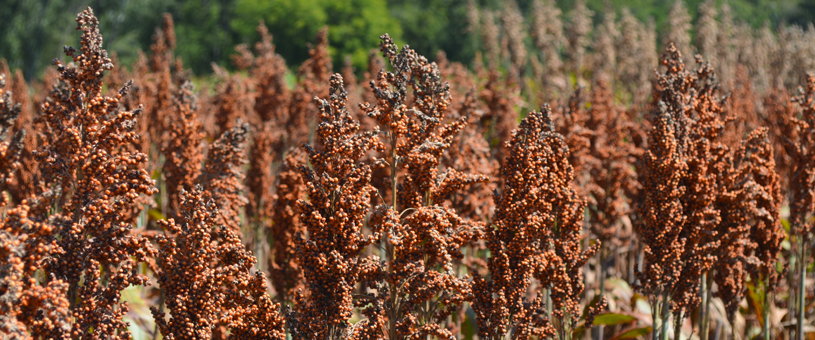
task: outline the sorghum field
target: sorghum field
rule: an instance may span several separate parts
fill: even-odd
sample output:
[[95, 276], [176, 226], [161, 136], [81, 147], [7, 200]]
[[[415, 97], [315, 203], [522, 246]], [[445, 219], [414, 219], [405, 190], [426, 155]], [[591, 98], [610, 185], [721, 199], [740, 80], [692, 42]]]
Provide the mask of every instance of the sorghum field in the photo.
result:
[[21, 73], [0, 65], [0, 339], [435, 339], [815, 339], [815, 259], [815, 73], [815, 29], [722, 27], [712, 1], [703, 2], [692, 47], [689, 23], [680, 14], [659, 54], [654, 30], [625, 11], [619, 19], [609, 14], [589, 38], [592, 14], [578, 1], [576, 16], [564, 27], [551, 0], [535, 0], [529, 28], [517, 7], [473, 14], [485, 47], [471, 67], [448, 60], [443, 52], [429, 59], [384, 34], [369, 56], [367, 69], [355, 70], [350, 61], [332, 63], [327, 28], [320, 31], [292, 81], [264, 23], [257, 25], [260, 42], [235, 47], [232, 71], [216, 65], [210, 82], [201, 82], [175, 55], [174, 19], [166, 13], [149, 50], [133, 65], [121, 66], [103, 45], [104, 28], [89, 7], [75, 17], [80, 46], [66, 48], [41, 81], [26, 81]]

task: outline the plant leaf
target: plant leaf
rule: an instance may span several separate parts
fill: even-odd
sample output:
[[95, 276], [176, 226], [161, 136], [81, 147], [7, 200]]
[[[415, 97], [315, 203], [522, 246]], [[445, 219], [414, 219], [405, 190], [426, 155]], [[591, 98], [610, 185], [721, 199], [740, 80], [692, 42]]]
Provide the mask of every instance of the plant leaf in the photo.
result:
[[163, 220], [167, 218], [158, 210], [154, 209], [150, 209], [148, 212], [148, 215], [154, 220]]
[[748, 293], [746, 296], [750, 306], [754, 308], [760, 327], [764, 325], [763, 315], [763, 311], [765, 306], [763, 304], [765, 291], [762, 284], [762, 289], [760, 289], [751, 281], [747, 282]]
[[594, 320], [593, 325], [597, 326], [600, 325], [607, 325], [605, 326], [613, 325], [617, 325], [621, 324], [630, 323], [639, 320], [635, 317], [630, 315], [615, 313], [602, 313], [604, 314], [597, 315]]
[[652, 333], [652, 327], [647, 326], [645, 327], [637, 328], [628, 330], [622, 333], [613, 336], [610, 340], [636, 339], [646, 335]]

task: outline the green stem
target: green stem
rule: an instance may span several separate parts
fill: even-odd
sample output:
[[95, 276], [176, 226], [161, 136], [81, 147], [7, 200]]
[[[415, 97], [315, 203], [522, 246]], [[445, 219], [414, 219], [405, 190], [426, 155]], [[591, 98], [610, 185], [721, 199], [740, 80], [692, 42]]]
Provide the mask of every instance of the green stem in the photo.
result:
[[707, 305], [707, 293], [708, 289], [707, 282], [707, 277], [708, 273], [704, 272], [702, 275], [700, 285], [701, 283], [700, 294], [701, 299], [700, 308], [699, 318], [700, 330], [700, 340], [708, 340], [709, 332], [707, 326], [707, 318], [709, 317], [706, 309]]
[[652, 322], [652, 326], [651, 339], [654, 340], [658, 340], [659, 338], [659, 333], [660, 327], [659, 323], [658, 312], [659, 308], [656, 307], [659, 305], [658, 299], [654, 301], [653, 300], [652, 312], [651, 310]]
[[668, 321], [670, 314], [670, 295], [667, 291], [663, 295], [663, 301], [661, 321], [661, 335], [660, 340], [668, 340], [668, 331], [669, 327]]
[[790, 252], [789, 269], [787, 273], [788, 276], [787, 281], [789, 285], [789, 292], [787, 306], [789, 306], [790, 310], [787, 314], [787, 319], [791, 324], [797, 316], [795, 312], [795, 308], [797, 307], [797, 303], [798, 295], [794, 292], [797, 292], [797, 281], [794, 279], [797, 273], [798, 257], [798, 249]]
[[681, 338], [681, 329], [683, 318], [684, 318], [683, 311], [680, 310], [679, 313], [674, 315], [676, 319], [675, 322], [674, 335], [674, 339], [676, 340], [680, 340]]

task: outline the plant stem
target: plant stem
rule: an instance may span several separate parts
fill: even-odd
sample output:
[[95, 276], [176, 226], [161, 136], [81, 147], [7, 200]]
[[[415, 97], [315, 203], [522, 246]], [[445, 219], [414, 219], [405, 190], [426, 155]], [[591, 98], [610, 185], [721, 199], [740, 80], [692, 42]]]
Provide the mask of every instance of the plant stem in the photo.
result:
[[763, 340], [770, 340], [770, 297], [769, 299], [771, 293], [769, 289], [769, 275], [766, 275], [765, 281], [764, 292], [763, 321], [764, 319], [762, 334], [763, 332]]
[[[606, 260], [606, 248], [604, 243], [601, 243], [601, 247], [599, 251], [599, 295], [601, 299], [605, 294], [605, 288], [606, 268], [605, 264]], [[593, 328], [592, 332], [594, 333], [594, 339], [599, 340], [603, 340], [603, 325]]]
[[675, 322], [674, 335], [674, 339], [676, 340], [680, 340], [681, 338], [681, 330], [683, 318], [684, 318], [683, 311], [680, 310], [678, 314], [674, 314], [675, 318], [676, 318]]
[[797, 325], [796, 338], [799, 340], [804, 340], [804, 333], [803, 331], [805, 319], [805, 297], [806, 265], [807, 263], [806, 246], [803, 235], [799, 235], [798, 247], [800, 255], [799, 262], [799, 267], [798, 296], [797, 320], [796, 327]]
[[551, 292], [549, 288], [546, 288], [544, 291], [545, 296], [546, 300], [545, 299], [546, 309], [549, 317], [551, 317], [551, 316], [553, 312], [553, 305], [551, 297]]
[[627, 265], [628, 271], [628, 283], [632, 285], [635, 281], [635, 269], [637, 252], [632, 251], [632, 247], [629, 247], [627, 252], [628, 256], [628, 261]]
[[713, 340], [719, 340], [720, 338], [721, 333], [722, 329], [722, 323], [718, 323], [717, 321], [717, 324], [715, 336]]
[[[397, 205], [397, 149], [397, 140], [395, 132], [391, 130], [391, 163], [391, 187], [392, 191], [391, 196], [391, 201], [394, 214], [398, 216]], [[396, 320], [397, 322], [399, 308], [397, 300], [398, 294], [398, 286], [393, 284], [389, 274], [388, 280], [391, 304], [391, 311], [388, 322], [389, 332], [389, 339], [393, 340], [397, 340]], [[382, 241], [382, 245], [385, 261], [393, 261], [393, 256], [387, 232], [385, 232]], [[388, 265], [388, 275], [391, 270], [391, 265]]]
[[395, 213], [397, 211], [397, 167], [398, 169], [397, 160], [397, 140], [395, 134], [391, 132], [392, 136], [391, 141], [391, 173], [392, 205]]
[[69, 306], [69, 311], [73, 311], [77, 305], [77, 294], [79, 286], [78, 287], [78, 282], [72, 282], [69, 286], [68, 292]]
[[797, 292], [797, 283], [795, 277], [797, 273], [798, 257], [798, 253], [797, 249], [794, 251], [790, 251], [789, 268], [787, 281], [789, 285], [788, 289], [789, 293], [787, 306], [788, 306], [790, 310], [787, 314], [787, 320], [791, 323], [795, 320], [796, 316], [795, 309], [797, 306], [798, 295], [794, 292]]
[[707, 322], [708, 315], [707, 310], [708, 301], [707, 296], [707, 292], [708, 288], [707, 283], [707, 277], [708, 273], [704, 272], [702, 275], [701, 280], [700, 296], [702, 300], [700, 304], [699, 322], [700, 326], [700, 340], [707, 340], [709, 335]]
[[[711, 289], [713, 282], [712, 276], [708, 275], [706, 278], [706, 282], [707, 288], [705, 298], [705, 304], [704, 308], [706, 316], [706, 318], [704, 321], [704, 329], [709, 332], [711, 319], [710, 316], [710, 309], [712, 289]], [[720, 326], [722, 324], [716, 323]], [[717, 339], [719, 337], [717, 334]]]
[[[734, 324], [731, 324], [730, 340], [736, 340], [736, 329]], [[735, 322], [736, 321], [732, 322], [735, 323]]]
[[[642, 245], [643, 243], [641, 239], [638, 240], [637, 253], [637, 272], [640, 273], [643, 271], [644, 255], [644, 250]], [[639, 281], [638, 280], [635, 276], [632, 280], [632, 283], [636, 283]]]
[[[425, 312], [424, 310], [425, 315], [425, 319], [424, 320], [425, 324], [430, 324], [431, 322], [430, 320], [432, 316], [431, 314], [432, 314], [430, 310], [430, 300], [428, 299], [425, 303]], [[426, 335], [426, 340], [430, 340], [432, 336], [428, 335]]]
[[663, 301], [661, 321], [661, 340], [668, 340], [668, 330], [669, 328], [668, 323], [668, 319], [670, 315], [670, 310], [669, 306], [670, 304], [669, 293], [665, 292], [663, 295]]
[[654, 340], [658, 340], [659, 338], [659, 330], [660, 332], [658, 313], [659, 309], [658, 307], [659, 303], [657, 299], [656, 301], [652, 301], [653, 303], [651, 314], [652, 318], [652, 326], [651, 339]]

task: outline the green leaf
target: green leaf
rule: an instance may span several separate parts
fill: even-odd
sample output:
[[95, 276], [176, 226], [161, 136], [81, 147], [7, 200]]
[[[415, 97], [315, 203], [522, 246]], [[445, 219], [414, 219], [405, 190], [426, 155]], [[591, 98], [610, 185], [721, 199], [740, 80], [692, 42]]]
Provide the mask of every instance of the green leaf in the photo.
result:
[[[592, 326], [598, 326], [603, 325], [607, 326], [623, 324], [634, 322], [638, 320], [637, 318], [629, 315], [623, 314], [613, 313], [609, 313], [598, 314], [594, 319]], [[581, 338], [586, 329], [585, 325], [583, 322], [579, 327], [575, 328], [572, 334], [574, 339]]]
[[472, 306], [467, 305], [466, 313], [464, 322], [462, 326], [463, 329], [464, 339], [472, 339], [476, 336], [477, 330], [475, 324], [476, 317], [474, 312], [471, 307]]
[[157, 220], [163, 220], [167, 218], [158, 210], [154, 209], [150, 209], [149, 211], [148, 209], [148, 214], [152, 219]]
[[766, 292], [762, 284], [760, 290], [753, 281], [747, 282], [748, 292], [746, 296], [750, 306], [751, 306], [755, 309], [755, 313], [759, 322], [759, 324], [763, 327], [764, 322], [763, 317], [763, 309], [766, 307], [763, 305], [764, 299], [764, 295]]
[[608, 340], [636, 339], [651, 333], [653, 327], [647, 326], [645, 327], [632, 329], [624, 332], [625, 333], [618, 334], [614, 336]]
[[630, 315], [614, 313], [605, 313], [596, 316], [593, 323], [594, 326], [603, 325], [609, 326], [610, 325], [616, 325], [629, 323], [637, 321], [636, 317]]

